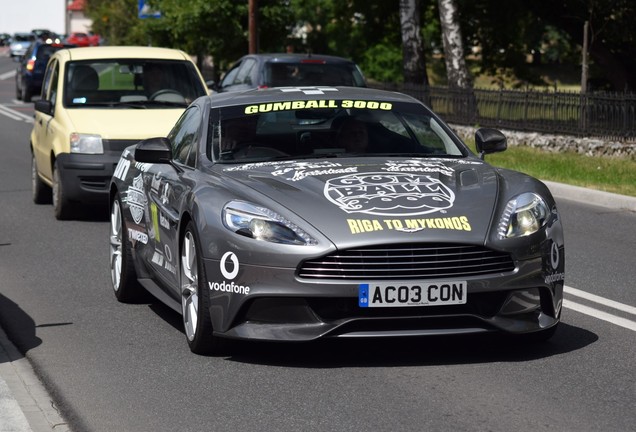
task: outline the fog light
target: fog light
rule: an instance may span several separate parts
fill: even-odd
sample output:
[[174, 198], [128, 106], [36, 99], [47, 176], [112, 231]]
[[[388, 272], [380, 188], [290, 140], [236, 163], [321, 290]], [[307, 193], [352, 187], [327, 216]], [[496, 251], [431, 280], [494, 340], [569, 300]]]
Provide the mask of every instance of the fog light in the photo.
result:
[[541, 301], [540, 293], [538, 288], [527, 289], [514, 291], [509, 294], [498, 315], [515, 315], [533, 312], [540, 309], [540, 299]]

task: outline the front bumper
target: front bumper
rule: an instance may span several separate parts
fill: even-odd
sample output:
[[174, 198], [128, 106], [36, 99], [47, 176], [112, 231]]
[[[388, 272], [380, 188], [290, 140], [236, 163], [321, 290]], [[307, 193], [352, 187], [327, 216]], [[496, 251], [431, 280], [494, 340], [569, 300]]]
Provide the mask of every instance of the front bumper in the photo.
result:
[[107, 152], [103, 154], [75, 154], [61, 153], [57, 157], [60, 179], [65, 195], [69, 200], [86, 204], [108, 204], [109, 184], [115, 168], [120, 158], [121, 152]]
[[305, 280], [297, 277], [295, 269], [269, 268], [241, 265], [240, 280], [223, 281], [218, 260], [205, 260], [210, 298], [210, 312], [216, 335], [233, 338], [277, 341], [307, 341], [328, 337], [383, 337], [463, 334], [493, 332], [520, 334], [546, 330], [558, 324], [563, 293], [563, 281], [554, 282], [546, 279], [542, 271], [544, 261], [540, 257], [519, 262], [515, 271], [504, 274], [467, 278], [467, 303], [462, 305], [398, 307], [394, 308], [362, 308], [358, 306], [358, 284], [366, 281], [327, 281]]

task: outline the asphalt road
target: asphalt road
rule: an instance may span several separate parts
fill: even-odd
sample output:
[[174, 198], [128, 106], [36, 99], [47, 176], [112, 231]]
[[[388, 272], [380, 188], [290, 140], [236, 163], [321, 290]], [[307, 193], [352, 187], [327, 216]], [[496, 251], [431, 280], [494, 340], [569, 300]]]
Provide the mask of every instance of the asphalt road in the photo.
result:
[[228, 357], [202, 357], [189, 353], [179, 316], [155, 301], [126, 306], [117, 302], [110, 288], [108, 262], [108, 223], [106, 214], [88, 213], [76, 221], [56, 222], [51, 207], [32, 204], [30, 190], [29, 119], [33, 107], [15, 102], [13, 81], [2, 77], [13, 65], [0, 57], [0, 325], [31, 362], [75, 432], [126, 431], [363, 431], [424, 431], [629, 431], [636, 425], [636, 307], [635, 212], [579, 203], [564, 197], [557, 198], [566, 233], [566, 300], [562, 326], [550, 342], [540, 345], [517, 345], [497, 337], [444, 337], [375, 342], [335, 341], [308, 345], [236, 344]]

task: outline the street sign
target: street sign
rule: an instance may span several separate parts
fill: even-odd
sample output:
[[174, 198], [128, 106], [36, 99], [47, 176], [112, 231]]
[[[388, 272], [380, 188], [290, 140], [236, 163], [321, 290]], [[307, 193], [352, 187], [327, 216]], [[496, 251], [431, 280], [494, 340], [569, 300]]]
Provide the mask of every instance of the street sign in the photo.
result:
[[138, 18], [144, 19], [149, 18], [161, 18], [161, 12], [153, 9], [146, 3], [146, 0], [138, 0]]

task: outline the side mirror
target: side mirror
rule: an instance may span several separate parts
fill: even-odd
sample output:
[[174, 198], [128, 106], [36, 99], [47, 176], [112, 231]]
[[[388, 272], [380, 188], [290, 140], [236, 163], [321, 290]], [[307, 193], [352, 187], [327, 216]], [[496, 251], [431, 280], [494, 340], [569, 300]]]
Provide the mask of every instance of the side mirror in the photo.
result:
[[166, 138], [162, 137], [152, 138], [144, 140], [138, 143], [135, 148], [134, 157], [136, 161], [145, 163], [164, 164], [170, 163], [172, 159], [172, 153], [170, 141]]
[[47, 115], [51, 115], [52, 111], [52, 104], [50, 101], [46, 100], [36, 100], [34, 104], [34, 110], [43, 113]]
[[504, 134], [500, 130], [489, 128], [479, 128], [475, 134], [475, 141], [477, 150], [481, 159], [483, 159], [486, 154], [501, 152], [507, 149], [507, 140]]

